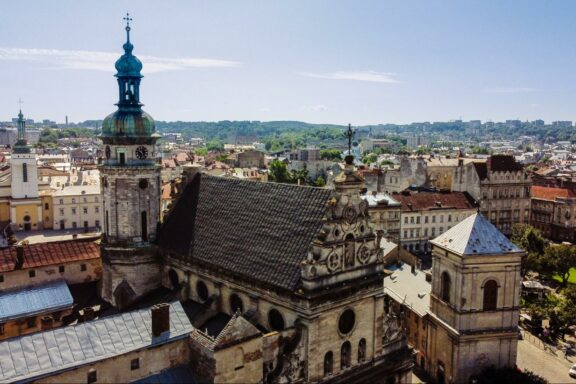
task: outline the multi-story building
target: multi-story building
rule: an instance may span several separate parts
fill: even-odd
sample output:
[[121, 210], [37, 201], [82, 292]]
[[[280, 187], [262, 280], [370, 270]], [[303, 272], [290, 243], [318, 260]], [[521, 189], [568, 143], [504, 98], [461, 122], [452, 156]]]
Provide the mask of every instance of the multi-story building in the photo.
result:
[[368, 210], [373, 224], [377, 232], [379, 231], [387, 240], [399, 243], [400, 230], [401, 204], [391, 196], [387, 194], [379, 193], [372, 191], [361, 197], [368, 203]]
[[429, 240], [438, 236], [477, 211], [476, 205], [473, 198], [467, 192], [443, 192], [439, 193], [429, 192], [412, 193], [407, 192], [393, 196], [393, 198], [402, 204], [400, 231], [400, 244], [412, 253], [430, 252]]
[[71, 186], [66, 186], [52, 193], [52, 204], [53, 228], [57, 230], [73, 229], [98, 230], [102, 227], [103, 214], [102, 213], [102, 202], [100, 189], [100, 185], [75, 185]]
[[531, 189], [532, 196], [531, 201], [531, 215], [530, 224], [541, 231], [544, 237], [557, 242], [566, 242], [576, 243], [576, 190], [567, 188], [559, 188], [539, 186], [532, 186]]
[[506, 235], [510, 236], [512, 232], [512, 226], [517, 223], [530, 223], [530, 199], [531, 177], [524, 169], [523, 165], [519, 163], [510, 155], [493, 155], [484, 162], [475, 162], [466, 164], [462, 161], [456, 169], [454, 174], [452, 187], [452, 191], [467, 191], [475, 199], [480, 202], [480, 210], [494, 225]]

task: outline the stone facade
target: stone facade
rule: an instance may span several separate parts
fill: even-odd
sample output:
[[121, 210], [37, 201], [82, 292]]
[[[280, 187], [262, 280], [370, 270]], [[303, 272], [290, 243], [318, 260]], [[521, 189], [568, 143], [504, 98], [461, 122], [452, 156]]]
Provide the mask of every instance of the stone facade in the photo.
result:
[[530, 224], [541, 231], [544, 237], [557, 242], [576, 242], [576, 193], [573, 189], [538, 186], [532, 186], [531, 213], [531, 217]]

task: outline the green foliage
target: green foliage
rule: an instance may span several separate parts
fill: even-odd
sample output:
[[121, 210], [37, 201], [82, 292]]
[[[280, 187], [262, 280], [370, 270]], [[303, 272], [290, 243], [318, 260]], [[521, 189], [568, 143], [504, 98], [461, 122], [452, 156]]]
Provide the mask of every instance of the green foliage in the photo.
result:
[[562, 245], [552, 246], [547, 248], [542, 259], [542, 264], [545, 269], [555, 273], [560, 277], [563, 286], [567, 286], [571, 268], [576, 265], [576, 246], [563, 244]]
[[316, 187], [324, 187], [326, 184], [326, 182], [323, 176], [321, 176], [321, 175], [317, 177], [314, 183]]
[[305, 185], [307, 182], [309, 177], [309, 173], [307, 169], [303, 168], [304, 169], [296, 170], [292, 170], [290, 179], [291, 178], [290, 182], [299, 184], [300, 185]]
[[483, 154], [488, 155], [490, 154], [490, 150], [488, 148], [484, 147], [473, 147], [472, 149], [472, 153], [475, 154]]
[[39, 143], [42, 144], [56, 144], [58, 139], [65, 138], [72, 138], [93, 137], [95, 133], [93, 130], [85, 128], [75, 128], [59, 129], [45, 128], [40, 132]]
[[371, 164], [377, 161], [377, 155], [373, 153], [369, 153], [369, 154], [365, 156], [362, 158], [362, 162], [366, 164]]
[[337, 161], [341, 160], [341, 151], [337, 149], [321, 149], [320, 152], [320, 156], [322, 159], [329, 160]]
[[525, 275], [528, 270], [539, 272], [543, 272], [542, 257], [548, 246], [548, 241], [544, 238], [539, 230], [527, 224], [515, 224], [512, 229], [511, 241], [526, 251], [527, 255], [522, 259], [522, 274]]
[[194, 150], [194, 153], [199, 156], [206, 156], [208, 153], [208, 148], [204, 147], [199, 147]]
[[498, 368], [491, 366], [486, 368], [479, 374], [472, 377], [470, 381], [479, 384], [497, 384], [501, 383], [504, 384], [513, 383], [536, 384], [547, 384], [548, 382], [546, 379], [527, 370], [521, 371], [518, 369], [510, 367]]
[[291, 182], [291, 177], [286, 164], [278, 159], [274, 159], [269, 165], [268, 170], [269, 168], [269, 173], [271, 181], [281, 183], [287, 183]]
[[207, 143], [207, 147], [208, 151], [220, 151], [224, 150], [224, 145], [222, 141], [218, 139], [214, 138]]

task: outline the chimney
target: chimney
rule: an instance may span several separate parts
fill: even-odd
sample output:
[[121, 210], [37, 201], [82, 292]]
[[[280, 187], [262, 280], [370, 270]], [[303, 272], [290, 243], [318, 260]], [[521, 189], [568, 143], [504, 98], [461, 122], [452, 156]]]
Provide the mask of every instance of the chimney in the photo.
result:
[[170, 330], [170, 319], [169, 315], [170, 305], [167, 303], [163, 303], [152, 306], [151, 310], [152, 320], [152, 333], [153, 337], [157, 337], [161, 336], [161, 334]]
[[44, 316], [40, 318], [41, 324], [41, 329], [42, 331], [49, 330], [53, 328], [53, 318], [50, 316]]
[[21, 269], [23, 267], [24, 261], [24, 248], [22, 245], [18, 245], [14, 248], [16, 248], [16, 261], [14, 269], [17, 270]]

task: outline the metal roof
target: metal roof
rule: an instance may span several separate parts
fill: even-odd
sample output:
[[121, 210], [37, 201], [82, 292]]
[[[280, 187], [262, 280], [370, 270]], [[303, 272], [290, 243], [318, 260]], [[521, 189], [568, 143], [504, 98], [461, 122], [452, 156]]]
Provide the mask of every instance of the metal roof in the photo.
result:
[[73, 303], [73, 298], [65, 281], [60, 280], [45, 284], [27, 287], [22, 289], [7, 291], [0, 293], [0, 322], [4, 322], [15, 319], [27, 317], [44, 313], [48, 313], [72, 307]]
[[390, 296], [396, 301], [406, 305], [420, 316], [424, 316], [427, 312], [430, 306], [430, 301], [431, 283], [427, 282], [425, 274], [422, 270], [417, 270], [413, 273], [409, 264], [403, 264], [395, 270], [392, 274], [384, 278], [384, 292]]
[[449, 230], [429, 242], [435, 245], [460, 255], [502, 254], [509, 253], [523, 252], [523, 250], [514, 244], [503, 234], [485, 217], [481, 213], [476, 213], [459, 223]]
[[390, 206], [398, 206], [402, 205], [396, 200], [389, 195], [387, 194], [379, 193], [374, 195], [374, 194], [369, 193], [360, 197], [362, 198], [362, 199], [367, 201], [370, 207], [372, 207], [380, 205], [383, 203]]
[[63, 370], [73, 368], [125, 354], [132, 351], [161, 344], [185, 337], [191, 332], [193, 328], [180, 303], [175, 302], [170, 304], [170, 332], [166, 332], [156, 338], [152, 337], [150, 308], [129, 312], [84, 323], [11, 339], [0, 343], [0, 382], [31, 381], [45, 375], [51, 375]]

